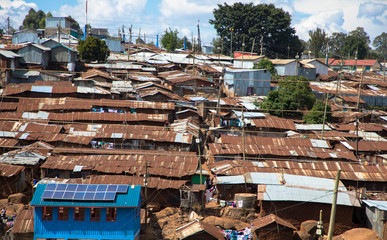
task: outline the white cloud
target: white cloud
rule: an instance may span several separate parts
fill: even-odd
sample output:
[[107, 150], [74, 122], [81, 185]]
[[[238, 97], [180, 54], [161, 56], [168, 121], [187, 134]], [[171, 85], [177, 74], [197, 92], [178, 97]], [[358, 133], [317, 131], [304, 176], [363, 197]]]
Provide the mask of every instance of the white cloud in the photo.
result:
[[318, 13], [311, 16], [294, 25], [296, 30], [296, 34], [303, 40], [307, 41], [309, 37], [308, 32], [317, 28], [318, 27], [325, 30], [326, 33], [330, 34], [334, 32], [341, 32], [346, 31], [342, 27], [344, 20], [344, 15], [342, 10], [334, 10], [332, 11], [327, 11]]
[[[95, 27], [110, 27], [115, 26], [118, 32], [118, 27], [121, 27], [124, 22], [127, 23], [131, 21], [138, 21], [140, 17], [142, 11], [146, 5], [147, 0], [140, 0], [142, 1], [134, 0], [88, 0], [88, 5], [87, 9], [88, 13], [87, 17], [90, 24]], [[85, 0], [79, 0], [75, 6], [65, 5], [61, 6], [58, 12], [54, 12], [54, 15], [66, 16], [70, 15], [76, 19], [81, 25], [85, 25]]]
[[359, 9], [358, 18], [362, 18], [371, 19], [373, 23], [379, 25], [383, 25], [383, 17], [384, 19], [384, 23], [386, 23], [387, 13], [387, 4], [367, 2], [365, 3], [360, 4]]
[[168, 18], [170, 17], [195, 15], [208, 14], [212, 13], [212, 11], [216, 6], [215, 1], [202, 1], [182, 0], [162, 0], [159, 6], [160, 7], [160, 11], [163, 16]]
[[17, 0], [13, 1], [9, 0], [1, 0], [0, 3], [1, 8], [0, 11], [0, 24], [4, 26], [5, 26], [5, 22], [8, 17], [9, 17], [11, 26], [16, 29], [21, 25], [25, 17], [30, 9], [33, 8], [37, 11], [38, 6], [34, 3], [26, 3], [25, 1]]

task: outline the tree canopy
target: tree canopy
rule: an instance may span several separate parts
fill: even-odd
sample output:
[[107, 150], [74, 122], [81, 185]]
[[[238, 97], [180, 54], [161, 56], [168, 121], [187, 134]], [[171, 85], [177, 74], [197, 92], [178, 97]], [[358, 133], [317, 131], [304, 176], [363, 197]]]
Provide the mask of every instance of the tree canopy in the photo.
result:
[[223, 37], [224, 45], [224, 54], [231, 54], [231, 37], [232, 39], [232, 50], [242, 50], [242, 43], [244, 38], [245, 42], [244, 50], [251, 51], [254, 38], [255, 40], [254, 50], [256, 53], [259, 48], [261, 36], [263, 38], [263, 54], [270, 57], [281, 57], [286, 58], [288, 54], [288, 46], [290, 46], [290, 56], [295, 56], [297, 52], [301, 53], [303, 49], [300, 41], [295, 34], [295, 29], [291, 27], [291, 15], [280, 8], [276, 8], [273, 4], [261, 4], [255, 5], [252, 3], [247, 4], [237, 3], [230, 5], [224, 2], [224, 5], [218, 3], [218, 7], [213, 11], [214, 19], [208, 22], [213, 25], [220, 37]]
[[179, 42], [178, 34], [178, 30], [176, 28], [173, 32], [169, 27], [169, 31], [168, 29], [166, 29], [164, 34], [161, 38], [161, 43], [164, 48], [169, 52], [173, 52], [178, 48]]
[[22, 25], [19, 28], [20, 30], [25, 29], [31, 29], [35, 30], [37, 29], [41, 29], [45, 28], [45, 22], [46, 14], [41, 10], [40, 9], [37, 13], [33, 8], [31, 8], [23, 21]]
[[261, 109], [267, 110], [270, 113], [277, 116], [297, 116], [302, 115], [296, 110], [302, 110], [311, 109], [315, 101], [315, 97], [312, 92], [307, 79], [303, 77], [289, 76], [279, 81], [279, 88], [276, 90], [270, 91], [266, 99], [260, 105]]
[[315, 58], [318, 58], [323, 57], [323, 56], [326, 51], [325, 52], [327, 41], [328, 43], [328, 37], [324, 30], [318, 27], [314, 30], [309, 31], [309, 50], [314, 54]]
[[[308, 113], [303, 116], [303, 119], [306, 123], [311, 124], [321, 124], [324, 122], [323, 118], [324, 119], [325, 104], [323, 101], [319, 100], [317, 100], [312, 108]], [[329, 122], [331, 119], [332, 118], [331, 107], [328, 103], [327, 105], [326, 114], [325, 118], [325, 122]]]
[[266, 69], [270, 72], [272, 77], [273, 77], [277, 76], [277, 72], [275, 68], [273, 63], [268, 59], [264, 58], [259, 61], [258, 64], [253, 67], [253, 69]]
[[80, 58], [86, 61], [100, 61], [102, 62], [106, 60], [110, 53], [105, 41], [103, 41], [98, 38], [92, 36], [88, 36], [85, 40], [79, 40], [78, 51], [80, 55]]
[[376, 37], [375, 38], [373, 42], [373, 46], [376, 48], [376, 52], [380, 54], [382, 58], [387, 59], [387, 33], [385, 32], [382, 33]]

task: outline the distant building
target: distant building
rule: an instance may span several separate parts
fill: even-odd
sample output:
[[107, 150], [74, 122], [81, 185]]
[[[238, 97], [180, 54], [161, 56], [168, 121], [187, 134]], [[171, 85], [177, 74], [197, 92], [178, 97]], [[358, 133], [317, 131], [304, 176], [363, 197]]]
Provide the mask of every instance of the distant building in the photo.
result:
[[14, 33], [12, 37], [12, 44], [31, 43], [39, 43], [38, 37], [38, 33], [34, 30], [31, 30], [27, 29], [25, 30], [24, 30]]
[[41, 65], [43, 68], [48, 66], [50, 51], [51, 49], [42, 45], [32, 43], [34, 44], [28, 44], [23, 47], [19, 49], [17, 53], [21, 56], [20, 63], [32, 65]]
[[140, 196], [141, 186], [115, 185], [97, 185], [48, 183], [50, 184], [38, 184], [30, 205], [35, 207], [34, 240], [39, 239], [131, 239], [129, 240], [139, 239], [140, 227], [141, 198]]
[[202, 45], [202, 50], [204, 54], [212, 54], [213, 52], [213, 48], [215, 47], [208, 45], [204, 45], [203, 47]]
[[77, 30], [71, 27], [71, 23], [75, 21], [73, 20], [68, 17], [46, 17], [45, 28], [45, 37], [48, 38], [52, 36], [53, 35], [57, 34], [59, 28], [62, 33], [69, 34], [77, 38], [79, 37], [78, 34], [79, 34]]
[[105, 38], [107, 39], [103, 39], [106, 43], [108, 47], [111, 52], [121, 52], [121, 53], [125, 52], [125, 45], [120, 39], [112, 38]]
[[251, 69], [230, 69], [225, 72], [224, 79], [224, 90], [229, 97], [240, 96], [250, 96], [255, 95], [262, 96], [266, 96], [270, 90], [271, 76], [270, 72], [265, 69], [259, 69], [255, 70]]
[[329, 66], [335, 69], [339, 69], [340, 68], [349, 70], [360, 71], [364, 68], [364, 70], [369, 71], [380, 71], [382, 68], [382, 66], [378, 60], [367, 59], [361, 60], [344, 60], [332, 59], [328, 59], [328, 62]]
[[262, 58], [263, 60], [264, 56], [252, 55], [241, 55], [241, 56], [234, 58], [234, 67], [237, 68], [252, 69], [256, 63], [257, 64]]
[[381, 238], [382, 239], [386, 239], [387, 237], [387, 227], [386, 223], [387, 215], [387, 201], [365, 200], [363, 200], [363, 203], [365, 203], [365, 207], [366, 219], [367, 227], [373, 229]]
[[316, 67], [316, 74], [321, 75], [328, 75], [328, 66], [322, 62], [316, 59], [310, 59], [306, 60], [301, 60], [300, 62], [303, 64], [311, 64]]
[[101, 39], [105, 39], [109, 37], [109, 33], [107, 28], [92, 28], [90, 32], [89, 31], [88, 35], [91, 36], [97, 37]]
[[[300, 63], [295, 60], [297, 59], [271, 59], [271, 60], [274, 65], [278, 75], [281, 76], [299, 76], [300, 70]], [[296, 73], [297, 70], [297, 75]]]

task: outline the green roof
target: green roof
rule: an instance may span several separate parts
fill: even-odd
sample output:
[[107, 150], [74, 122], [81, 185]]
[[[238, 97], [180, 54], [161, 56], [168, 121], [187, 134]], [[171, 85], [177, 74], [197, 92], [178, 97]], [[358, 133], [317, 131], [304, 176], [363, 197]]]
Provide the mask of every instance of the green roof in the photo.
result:
[[141, 198], [140, 199], [141, 186], [137, 185], [129, 185], [127, 193], [117, 193], [115, 199], [112, 201], [88, 201], [84, 200], [80, 201], [70, 200], [63, 200], [43, 199], [42, 196], [48, 184], [38, 184], [36, 188], [35, 192], [30, 205], [33, 206], [58, 206], [81, 207], [116, 207], [129, 208], [136, 207], [140, 204]]

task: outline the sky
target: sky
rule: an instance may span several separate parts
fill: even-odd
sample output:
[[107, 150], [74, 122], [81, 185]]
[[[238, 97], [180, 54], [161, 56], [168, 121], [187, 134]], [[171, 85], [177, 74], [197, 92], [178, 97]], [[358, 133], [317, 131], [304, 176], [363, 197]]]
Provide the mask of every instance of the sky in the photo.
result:
[[[190, 40], [192, 36], [197, 37], [198, 33], [197, 24], [199, 23], [202, 42], [208, 45], [216, 35], [216, 31], [208, 21], [214, 17], [212, 13], [217, 4], [241, 2], [246, 3], [252, 2], [256, 4], [263, 3], [273, 3], [276, 7], [281, 8], [291, 14], [292, 18], [291, 26], [295, 28], [297, 34], [302, 40], [308, 41], [308, 31], [321, 27], [330, 35], [334, 32], [342, 32], [347, 33], [359, 27], [363, 27], [372, 40], [383, 32], [387, 32], [387, 0], [381, 0], [260, 0], [251, 1], [241, 0], [236, 1], [230, 0], [219, 1], [215, 0], [88, 0], [87, 21], [93, 27], [108, 28], [110, 35], [117, 36], [120, 28], [121, 32], [123, 25], [126, 35], [128, 31], [128, 27], [132, 26], [134, 37], [145, 33], [146, 41], [156, 42], [156, 35], [161, 36], [167, 28], [178, 29], [180, 37], [187, 36]], [[8, 16], [12, 26], [17, 29], [30, 9], [43, 10], [46, 14], [49, 10], [54, 16], [66, 16], [70, 15], [78, 21], [82, 27], [86, 21], [86, 0], [0, 0], [0, 25], [6, 26]]]

